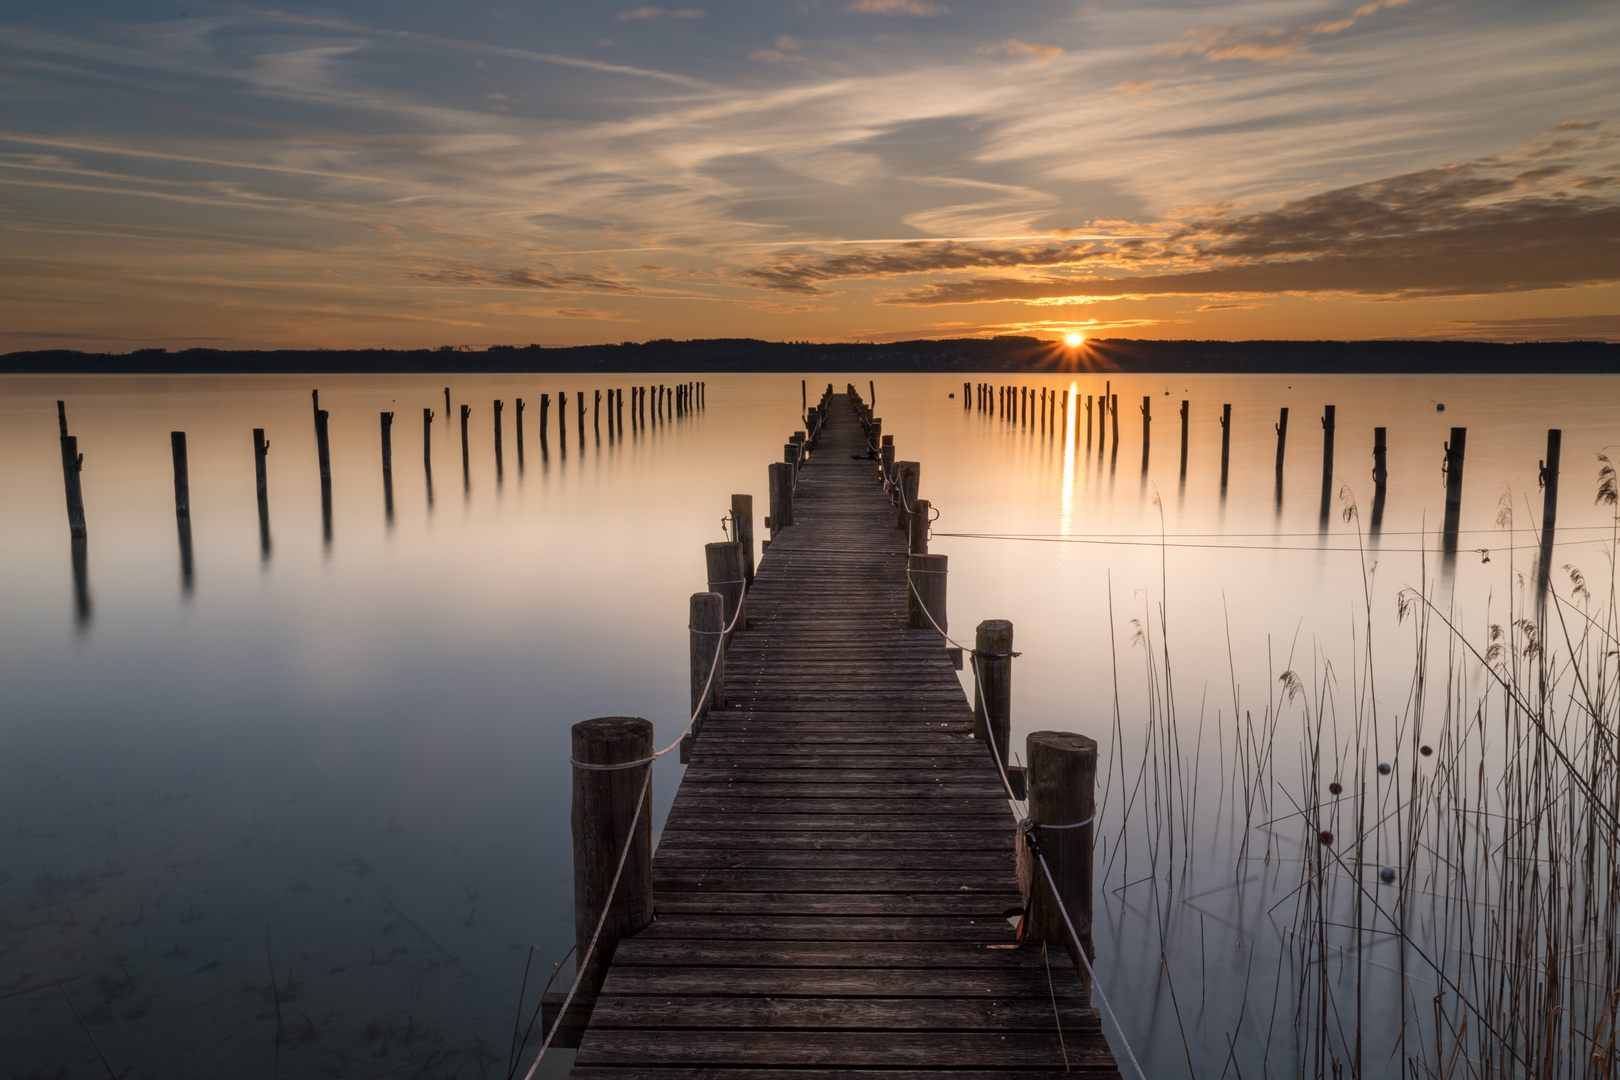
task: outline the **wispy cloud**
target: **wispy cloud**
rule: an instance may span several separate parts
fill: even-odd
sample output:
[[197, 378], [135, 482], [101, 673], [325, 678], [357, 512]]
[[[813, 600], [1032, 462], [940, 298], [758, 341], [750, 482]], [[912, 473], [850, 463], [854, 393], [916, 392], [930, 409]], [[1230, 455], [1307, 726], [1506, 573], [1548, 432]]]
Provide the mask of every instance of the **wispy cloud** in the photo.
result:
[[982, 55], [1023, 56], [1032, 58], [1042, 65], [1047, 61], [1064, 54], [1064, 49], [1057, 45], [1033, 43], [1014, 39], [1009, 39], [998, 44], [982, 46], [975, 49], [975, 53]]
[[807, 295], [818, 295], [824, 292], [817, 283], [845, 279], [880, 278], [966, 269], [1075, 265], [1097, 256], [1088, 243], [1011, 248], [974, 247], [948, 242], [939, 244], [911, 243], [890, 251], [864, 251], [815, 260], [792, 257], [781, 258], [764, 267], [746, 270], [737, 275], [739, 282], [756, 287]]
[[617, 13], [614, 17], [616, 21], [625, 22], [643, 20], [673, 19], [677, 20], [700, 19], [707, 17], [707, 12], [702, 9], [692, 8], [668, 9], [647, 5]]
[[1450, 320], [1441, 336], [1481, 337], [1496, 340], [1620, 340], [1620, 314], [1552, 316], [1504, 319]]
[[849, 0], [841, 10], [850, 13], [928, 17], [946, 14], [950, 9], [944, 5], [927, 0]]
[[1200, 28], [1185, 31], [1179, 40], [1160, 44], [1156, 50], [1171, 55], [1197, 55], [1213, 61], [1230, 60], [1248, 60], [1273, 63], [1313, 58], [1310, 43], [1314, 38], [1339, 34], [1378, 12], [1408, 4], [1412, 0], [1375, 0], [1355, 8], [1348, 16], [1294, 27], [1255, 27], [1235, 26]]
[[635, 294], [642, 291], [632, 284], [590, 273], [564, 272], [526, 268], [492, 268], [472, 266], [456, 266], [430, 270], [409, 270], [406, 275], [414, 279], [435, 284], [460, 287], [534, 290], [555, 292]]

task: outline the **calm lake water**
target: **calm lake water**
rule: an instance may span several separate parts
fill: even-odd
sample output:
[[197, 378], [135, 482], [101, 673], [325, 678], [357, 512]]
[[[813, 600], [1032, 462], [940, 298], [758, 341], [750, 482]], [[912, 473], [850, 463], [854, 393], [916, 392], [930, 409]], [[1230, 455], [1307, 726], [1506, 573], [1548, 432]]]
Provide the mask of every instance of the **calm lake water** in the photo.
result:
[[[114, 1066], [135, 1076], [504, 1076], [517, 991], [531, 943], [542, 974], [572, 943], [568, 725], [596, 715], [645, 715], [664, 743], [686, 722], [686, 598], [704, 585], [702, 544], [718, 539], [731, 492], [750, 492], [763, 515], [767, 466], [800, 422], [798, 376], [709, 376], [707, 411], [621, 436], [577, 426], [573, 393], [642, 384], [636, 377], [500, 375], [453, 378], [452, 403], [472, 405], [468, 482], [439, 377], [8, 377], [0, 381], [0, 1052], [0, 1075], [89, 1075], [101, 1065], [49, 973], [59, 977]], [[1412, 633], [1396, 623], [1396, 591], [1422, 582], [1480, 638], [1529, 575], [1541, 510], [1537, 471], [1551, 426], [1564, 431], [1557, 565], [1578, 565], [1593, 596], [1609, 594], [1611, 507], [1594, 505], [1599, 453], [1620, 440], [1620, 383], [1599, 377], [1115, 377], [1121, 412], [1118, 453], [1087, 443], [1083, 411], [1072, 434], [964, 410], [962, 377], [877, 376], [876, 409], [940, 514], [932, 550], [951, 556], [950, 627], [961, 638], [986, 617], [1015, 622], [1014, 747], [1032, 730], [1062, 727], [1098, 737], [1116, 786], [1139, 766], [1151, 703], [1135, 621], [1170, 640], [1176, 711], [1187, 761], [1231, 738], [1234, 694], [1262, 709], [1281, 670], [1354, 665], [1370, 582], [1373, 635], [1397, 684], [1411, 671]], [[1202, 812], [1226, 866], [1201, 898], [1183, 892], [1173, 961], [1180, 1018], [1163, 990], [1159, 904], [1109, 864], [1097, 905], [1098, 973], [1149, 1076], [1184, 1070], [1183, 1031], [1204, 1075], [1220, 1075], [1251, 948], [1269, 993], [1281, 970], [1265, 891], [1230, 888], [1233, 821], [1213, 797]], [[84, 459], [87, 609], [80, 612], [63, 502], [55, 401], [61, 398]], [[1443, 446], [1453, 425], [1469, 429], [1458, 555], [1442, 555]], [[188, 433], [194, 566], [183, 581], [173, 502], [169, 432]], [[331, 412], [332, 516], [325, 536], [309, 391]], [[251, 428], [269, 438], [270, 552], [261, 553]], [[1387, 427], [1389, 483], [1379, 531], [1370, 533], [1372, 428]], [[378, 442], [378, 412], [395, 411], [392, 519], [386, 512]], [[1322, 405], [1336, 405], [1335, 481], [1322, 516]], [[1101, 376], [1050, 376], [987, 381], [1100, 394]], [[1258, 1076], [1268, 1043], [1250, 1024], [1235, 1053], [1244, 1073]], [[671, 758], [655, 772], [655, 820], [662, 820], [682, 770]], [[1220, 488], [1220, 407], [1232, 403], [1231, 476]], [[1302, 1072], [1293, 1042], [1273, 1031], [1270, 1070]], [[435, 409], [431, 501], [421, 455], [422, 408]], [[1287, 463], [1278, 488], [1273, 423], [1290, 407]], [[506, 401], [503, 469], [496, 473], [492, 400]], [[1191, 401], [1190, 453], [1181, 477], [1177, 407]], [[1281, 896], [1299, 879], [1280, 852], [1270, 871]], [[537, 440], [540, 394], [553, 395], [549, 447]], [[1151, 397], [1153, 440], [1144, 470], [1140, 404]], [[278, 1050], [268, 955], [273, 956], [284, 1034]], [[521, 464], [514, 430], [516, 397], [527, 401]], [[557, 430], [557, 392], [570, 394], [566, 437]], [[1360, 514], [1346, 522], [1339, 488], [1350, 487]], [[1297, 727], [1279, 753], [1297, 768]], [[557, 1052], [543, 1070], [560, 1076], [570, 1055]]]

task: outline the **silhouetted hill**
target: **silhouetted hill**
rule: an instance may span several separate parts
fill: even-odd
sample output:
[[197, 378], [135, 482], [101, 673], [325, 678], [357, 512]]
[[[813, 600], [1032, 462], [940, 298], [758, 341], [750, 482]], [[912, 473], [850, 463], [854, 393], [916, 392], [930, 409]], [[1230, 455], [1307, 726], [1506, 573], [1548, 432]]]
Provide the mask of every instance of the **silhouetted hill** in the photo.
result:
[[289, 373], [650, 372], [903, 371], [1024, 372], [1088, 369], [1133, 372], [1254, 373], [1620, 373], [1620, 344], [1583, 341], [1510, 344], [1466, 341], [1160, 341], [1099, 338], [1076, 351], [1028, 336], [873, 343], [818, 344], [735, 339], [664, 340], [570, 347], [497, 346], [484, 350], [181, 350], [144, 349], [122, 354], [51, 350], [0, 355], [0, 373]]

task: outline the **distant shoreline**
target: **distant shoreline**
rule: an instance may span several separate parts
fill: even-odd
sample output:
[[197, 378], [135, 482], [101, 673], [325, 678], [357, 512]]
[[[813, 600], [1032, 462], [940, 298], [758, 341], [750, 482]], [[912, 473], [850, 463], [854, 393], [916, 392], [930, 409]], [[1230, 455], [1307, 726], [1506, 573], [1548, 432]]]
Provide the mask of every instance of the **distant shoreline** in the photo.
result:
[[0, 374], [391, 374], [603, 371], [618, 373], [656, 372], [773, 373], [826, 371], [1055, 374], [1075, 370], [1125, 373], [1424, 374], [1620, 374], [1620, 343], [1585, 341], [1518, 343], [1459, 341], [1171, 341], [1097, 339], [1076, 350], [1029, 336], [896, 342], [884, 344], [771, 342], [748, 339], [702, 339], [562, 347], [496, 346], [485, 349], [357, 350], [286, 350], [146, 349], [120, 354], [51, 349], [0, 354]]

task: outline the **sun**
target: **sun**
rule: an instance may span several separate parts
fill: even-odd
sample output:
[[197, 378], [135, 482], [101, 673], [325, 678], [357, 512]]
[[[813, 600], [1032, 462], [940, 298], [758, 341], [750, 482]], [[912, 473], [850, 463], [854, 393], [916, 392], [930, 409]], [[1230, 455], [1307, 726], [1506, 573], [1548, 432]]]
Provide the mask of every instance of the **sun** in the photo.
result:
[[1084, 334], [1076, 332], [1070, 332], [1065, 339], [1066, 344], [1072, 347], [1081, 345], [1085, 340]]

